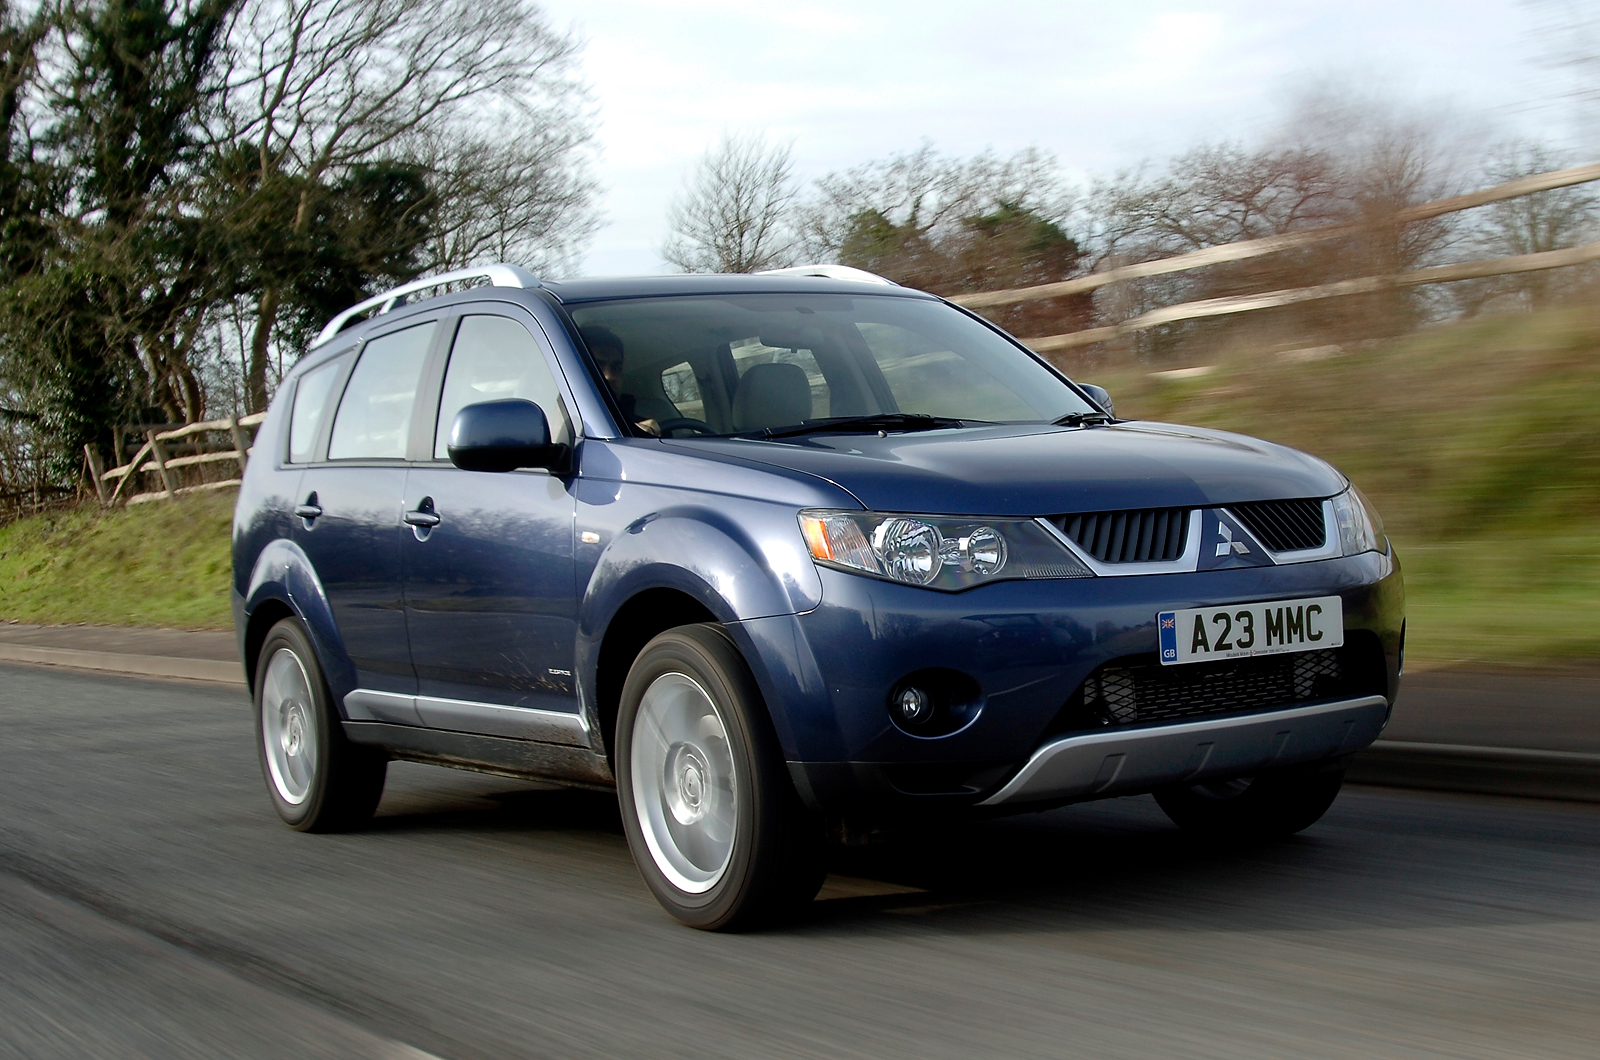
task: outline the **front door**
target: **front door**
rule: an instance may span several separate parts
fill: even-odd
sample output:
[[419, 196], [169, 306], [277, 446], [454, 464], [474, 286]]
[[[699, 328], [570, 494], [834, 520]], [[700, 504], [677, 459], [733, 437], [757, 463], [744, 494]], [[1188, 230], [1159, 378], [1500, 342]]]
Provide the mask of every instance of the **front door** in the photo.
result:
[[507, 398], [531, 399], [545, 412], [554, 442], [571, 443], [572, 428], [550, 358], [531, 323], [510, 315], [470, 312], [457, 320], [439, 399], [431, 464], [413, 465], [405, 486], [405, 507], [414, 522], [401, 537], [412, 660], [418, 679], [418, 709], [426, 725], [453, 730], [563, 743], [584, 743], [573, 677], [576, 612], [573, 535], [575, 504], [570, 481], [544, 471], [467, 472], [447, 462], [448, 435], [457, 410], [470, 403]]

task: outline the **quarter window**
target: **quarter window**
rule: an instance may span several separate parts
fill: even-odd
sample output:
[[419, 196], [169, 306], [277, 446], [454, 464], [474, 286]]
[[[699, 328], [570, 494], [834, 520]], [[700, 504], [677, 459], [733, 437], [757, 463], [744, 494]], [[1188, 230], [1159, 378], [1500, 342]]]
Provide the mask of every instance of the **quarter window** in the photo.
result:
[[559, 389], [539, 346], [524, 325], [507, 317], [488, 315], [464, 315], [458, 327], [443, 388], [435, 435], [434, 458], [446, 459], [451, 426], [460, 409], [473, 403], [512, 398], [526, 399], [539, 405], [548, 420], [552, 443], [569, 444], [572, 432]]
[[412, 414], [423, 365], [437, 322], [428, 322], [368, 341], [347, 385], [335, 419], [328, 455], [330, 460], [355, 459], [405, 459]]
[[304, 374], [296, 384], [289, 431], [289, 462], [294, 463], [306, 463], [313, 459], [315, 447], [327, 409], [332, 387], [346, 358], [340, 357]]

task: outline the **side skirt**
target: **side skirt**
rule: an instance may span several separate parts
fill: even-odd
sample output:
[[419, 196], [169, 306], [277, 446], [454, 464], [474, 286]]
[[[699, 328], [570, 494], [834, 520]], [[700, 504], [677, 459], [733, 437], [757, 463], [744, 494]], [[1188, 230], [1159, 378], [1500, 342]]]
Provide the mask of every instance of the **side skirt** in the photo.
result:
[[552, 781], [606, 788], [615, 787], [608, 764], [595, 756], [588, 748], [458, 732], [389, 723], [343, 721], [343, 730], [351, 742], [383, 748], [397, 758], [516, 778]]

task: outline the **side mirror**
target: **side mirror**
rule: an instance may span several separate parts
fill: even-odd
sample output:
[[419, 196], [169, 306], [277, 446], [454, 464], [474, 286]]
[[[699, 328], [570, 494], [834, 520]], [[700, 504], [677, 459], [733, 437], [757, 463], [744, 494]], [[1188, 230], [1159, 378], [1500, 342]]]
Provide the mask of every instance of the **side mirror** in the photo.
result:
[[447, 451], [451, 462], [460, 469], [472, 471], [504, 472], [522, 468], [555, 468], [565, 461], [569, 447], [551, 442], [547, 418], [536, 403], [523, 399], [504, 399], [473, 404], [461, 408], [453, 421]]
[[1113, 419], [1116, 415], [1113, 400], [1106, 389], [1097, 385], [1084, 383], [1078, 383], [1079, 387], [1088, 394], [1091, 399]]

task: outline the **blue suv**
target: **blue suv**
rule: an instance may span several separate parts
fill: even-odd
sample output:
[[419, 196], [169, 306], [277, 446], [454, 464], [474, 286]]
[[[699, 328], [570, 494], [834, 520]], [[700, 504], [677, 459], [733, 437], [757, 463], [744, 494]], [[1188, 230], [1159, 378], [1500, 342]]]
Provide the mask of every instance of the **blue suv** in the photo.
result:
[[286, 377], [260, 430], [239, 496], [233, 532], [233, 606], [269, 794], [283, 820], [302, 831], [354, 828], [373, 814], [391, 758], [617, 790], [630, 849], [646, 882], [670, 914], [693, 927], [728, 929], [772, 918], [815, 896], [828, 844], [913, 820], [1037, 810], [1070, 802], [1151, 792], [1179, 827], [1216, 836], [1270, 838], [1307, 828], [1337, 797], [1347, 758], [1378, 737], [1399, 687], [1404, 638], [1402, 575], [1375, 512], [1336, 469], [1300, 451], [1220, 431], [1118, 419], [1104, 390], [1074, 383], [992, 324], [941, 299], [834, 265], [757, 274], [547, 282], [504, 264], [412, 282], [340, 313]]

